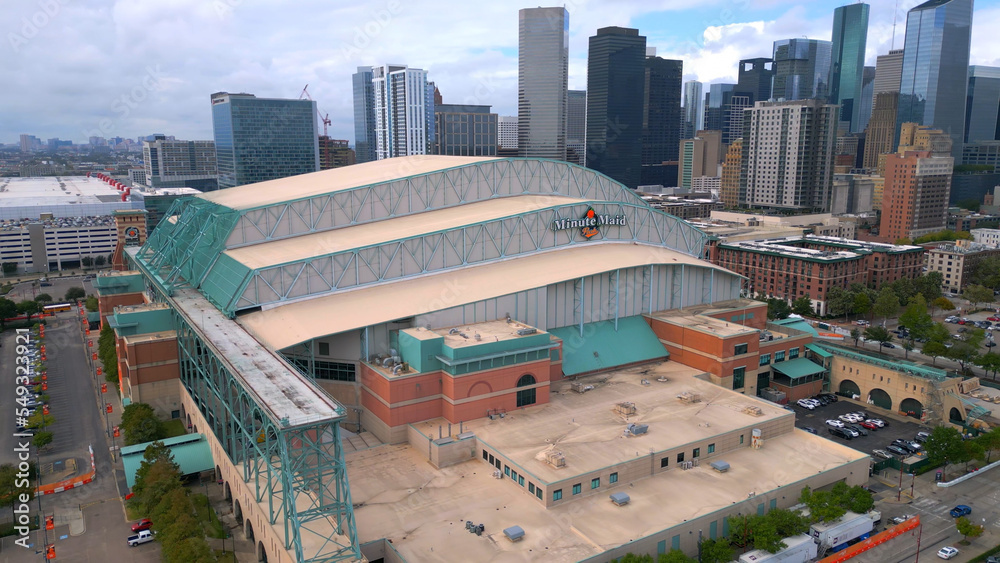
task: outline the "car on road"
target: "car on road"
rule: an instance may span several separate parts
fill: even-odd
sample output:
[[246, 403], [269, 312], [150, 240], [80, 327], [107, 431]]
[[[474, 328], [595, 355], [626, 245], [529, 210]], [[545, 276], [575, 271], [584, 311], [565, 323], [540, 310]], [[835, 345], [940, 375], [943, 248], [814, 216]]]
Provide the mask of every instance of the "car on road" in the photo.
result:
[[872, 451], [873, 455], [879, 458], [884, 459], [892, 459], [893, 456], [884, 450], [880, 449], [876, 449]]
[[1000, 563], [1000, 557], [996, 556], [990, 556], [986, 559], [985, 563]]
[[862, 319], [863, 320], [856, 320], [854, 324], [860, 326], [870, 326], [870, 322]]
[[863, 428], [874, 431], [878, 430], [879, 426], [869, 420], [866, 420], [859, 423]]
[[940, 549], [937, 553], [937, 557], [944, 559], [950, 559], [958, 555], [959, 551], [957, 548], [950, 546], [945, 546]]
[[817, 405], [812, 401], [808, 399], [800, 399], [795, 403], [799, 406], [811, 410], [815, 409]]
[[902, 448], [898, 446], [894, 445], [885, 446], [885, 450], [896, 455], [906, 457], [910, 455], [910, 453]]
[[893, 524], [900, 524], [913, 517], [913, 515], [909, 514], [905, 514], [893, 518], [892, 521]]
[[152, 525], [152, 521], [148, 518], [144, 518], [135, 523], [131, 525], [131, 530], [133, 533], [137, 533], [141, 531], [150, 529]]
[[957, 518], [971, 514], [972, 510], [968, 505], [958, 505], [949, 512], [952, 518]]
[[833, 428], [842, 428], [844, 427], [844, 423], [838, 420], [833, 419], [829, 419], [825, 421], [826, 425]]
[[884, 348], [888, 348], [892, 349], [897, 347], [893, 344], [889, 342], [885, 342], [883, 345]]

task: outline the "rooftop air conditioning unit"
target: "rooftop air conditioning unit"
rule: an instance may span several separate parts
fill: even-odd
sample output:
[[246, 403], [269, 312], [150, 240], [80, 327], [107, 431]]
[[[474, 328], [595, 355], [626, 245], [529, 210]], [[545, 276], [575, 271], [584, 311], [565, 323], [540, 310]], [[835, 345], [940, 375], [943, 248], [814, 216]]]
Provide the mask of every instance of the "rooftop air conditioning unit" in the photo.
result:
[[714, 461], [710, 462], [710, 466], [718, 472], [722, 473], [727, 472], [730, 468], [730, 464], [724, 461]]
[[523, 336], [533, 334], [537, 332], [537, 328], [528, 327], [528, 328], [517, 329], [516, 334], [519, 336]]
[[525, 534], [524, 530], [519, 526], [512, 526], [505, 529], [504, 528], [503, 533], [508, 540], [512, 542], [516, 542], [522, 540]]
[[628, 416], [635, 415], [637, 411], [635, 404], [632, 402], [625, 401], [627, 402], [621, 402], [616, 404], [615, 408], [616, 412], [622, 415]]
[[626, 428], [626, 434], [630, 436], [636, 436], [646, 434], [648, 430], [648, 425], [643, 424], [639, 424], [631, 423]]
[[554, 468], [562, 468], [566, 466], [566, 462], [564, 454], [562, 452], [554, 451], [549, 451], [545, 453], [545, 460], [548, 464]]
[[621, 492], [610, 494], [610, 498], [613, 503], [618, 506], [622, 506], [626, 505], [630, 502], [630, 498], [628, 494]]

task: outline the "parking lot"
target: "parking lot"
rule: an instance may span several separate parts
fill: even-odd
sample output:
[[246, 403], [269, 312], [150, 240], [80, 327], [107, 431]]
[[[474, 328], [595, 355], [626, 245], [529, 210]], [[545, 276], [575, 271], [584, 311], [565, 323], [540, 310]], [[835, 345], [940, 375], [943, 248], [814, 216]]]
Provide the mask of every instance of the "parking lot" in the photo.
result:
[[[871, 455], [874, 449], [884, 449], [896, 439], [913, 440], [918, 431], [930, 431], [930, 427], [922, 424], [914, 418], [912, 422], [904, 422], [875, 413], [865, 408], [863, 404], [838, 396], [838, 402], [808, 410], [793, 403], [788, 405], [796, 411], [796, 424], [798, 428], [809, 427], [814, 428], [820, 436], [842, 443], [864, 453]], [[877, 418], [882, 420], [886, 423], [885, 427], [874, 431], [868, 429], [868, 436], [861, 436], [848, 440], [830, 434], [825, 421], [829, 419], [836, 419], [844, 413], [862, 411], [868, 412], [870, 418]]]

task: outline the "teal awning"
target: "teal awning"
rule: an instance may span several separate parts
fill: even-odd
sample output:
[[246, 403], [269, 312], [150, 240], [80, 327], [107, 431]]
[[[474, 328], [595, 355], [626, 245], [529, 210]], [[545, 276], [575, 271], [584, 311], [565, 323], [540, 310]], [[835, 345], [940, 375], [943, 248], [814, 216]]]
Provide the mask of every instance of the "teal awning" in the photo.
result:
[[792, 379], [800, 378], [825, 372], [825, 368], [805, 358], [798, 358], [787, 361], [773, 364], [772, 369]]
[[[182, 475], [194, 474], [214, 468], [214, 464], [209, 445], [205, 436], [200, 434], [188, 434], [163, 440], [164, 445], [170, 448], [174, 460], [178, 465]], [[146, 448], [150, 442], [136, 445], [123, 447], [120, 450], [128, 487], [133, 487], [135, 482], [135, 475], [140, 466]]]
[[815, 336], [818, 336], [818, 331], [806, 321], [800, 318], [792, 317], [774, 321], [772, 323], [782, 326], [809, 333]]
[[806, 344], [806, 348], [817, 354], [819, 356], [823, 358], [832, 358], [833, 354], [815, 345], [810, 343], [811, 344]]
[[619, 366], [669, 357], [669, 352], [665, 349], [642, 315], [619, 319], [616, 332], [614, 321], [602, 321], [583, 325], [583, 336], [578, 326], [564, 327], [547, 331], [563, 340], [562, 355], [562, 372], [568, 376], [612, 369]]

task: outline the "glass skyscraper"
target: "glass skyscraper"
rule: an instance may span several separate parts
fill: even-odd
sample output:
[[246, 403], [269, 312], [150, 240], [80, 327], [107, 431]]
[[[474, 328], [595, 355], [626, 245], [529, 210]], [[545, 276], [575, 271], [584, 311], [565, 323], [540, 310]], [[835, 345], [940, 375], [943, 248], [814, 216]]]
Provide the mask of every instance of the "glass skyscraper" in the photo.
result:
[[900, 93], [896, 125], [897, 143], [901, 123], [912, 122], [943, 130], [952, 138], [952, 155], [959, 159], [962, 153], [966, 112], [966, 99], [973, 13], [973, 0], [930, 0], [911, 9], [907, 15]]
[[850, 122], [850, 132], [858, 132], [862, 130], [859, 126], [862, 120], [862, 104], [861, 100], [863, 85], [866, 42], [869, 18], [869, 4], [857, 3], [836, 8], [834, 12], [830, 90], [830, 103], [841, 105], [841, 121]]
[[739, 60], [738, 78], [736, 92], [742, 95], [747, 95], [750, 99], [751, 104], [758, 101], [766, 101], [771, 98], [772, 84], [774, 73], [774, 61], [768, 57]]
[[775, 99], [794, 100], [815, 98], [826, 99], [829, 95], [829, 82], [832, 59], [832, 44], [828, 41], [798, 38], [775, 41], [773, 45], [773, 56], [775, 71], [771, 96]]
[[586, 90], [568, 90], [567, 119], [567, 161], [581, 165], [585, 165], [586, 142]]
[[319, 159], [317, 111], [315, 102], [308, 100], [261, 98], [246, 93], [234, 94], [220, 92], [211, 95], [213, 124], [220, 189], [319, 171]]
[[977, 65], [970, 65], [968, 72], [968, 84], [965, 132], [964, 142], [992, 141], [1000, 140], [1000, 93], [1000, 68]]
[[684, 83], [683, 88], [683, 112], [684, 118], [683, 129], [681, 133], [681, 138], [686, 139], [694, 137], [696, 131], [704, 129], [704, 120], [705, 102], [703, 84], [698, 81], [689, 81]]
[[631, 188], [638, 187], [641, 175], [642, 155], [644, 89], [646, 78], [645, 62], [646, 38], [635, 29], [616, 27], [607, 27], [596, 30], [598, 34], [589, 38], [587, 85], [587, 155], [586, 160], [588, 168], [601, 172]]
[[434, 96], [435, 84], [427, 81], [427, 71], [400, 65], [384, 65], [372, 68], [372, 78], [374, 105], [375, 158], [379, 160], [402, 156], [432, 154], [435, 140]]
[[643, 105], [642, 165], [659, 165], [666, 161], [674, 161], [679, 159], [679, 143], [681, 136], [681, 99], [683, 68], [683, 60], [667, 59], [648, 54], [645, 60], [645, 79]]
[[356, 73], [352, 75], [353, 85], [355, 143], [356, 163], [368, 162], [376, 160], [375, 150], [376, 146], [375, 133], [375, 106], [371, 67], [358, 67]]
[[519, 11], [518, 112], [518, 154], [522, 157], [536, 157], [566, 160], [566, 137], [568, 102], [568, 29], [569, 15], [564, 7], [524, 8]]

